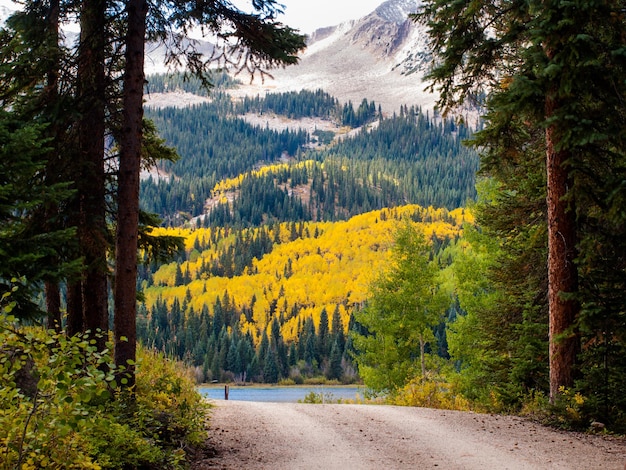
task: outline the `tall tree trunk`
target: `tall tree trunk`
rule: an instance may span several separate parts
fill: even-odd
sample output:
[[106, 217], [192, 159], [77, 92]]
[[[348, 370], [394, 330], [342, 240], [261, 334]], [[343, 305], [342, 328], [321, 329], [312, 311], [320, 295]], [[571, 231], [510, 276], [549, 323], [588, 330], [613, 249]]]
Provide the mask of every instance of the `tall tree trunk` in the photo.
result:
[[73, 336], [84, 331], [83, 314], [82, 289], [82, 284], [79, 279], [68, 283], [66, 300], [67, 318], [66, 330], [68, 336]]
[[[54, 107], [59, 97], [59, 71], [60, 67], [59, 58], [59, 25], [60, 5], [59, 0], [50, 0], [49, 8], [47, 16], [48, 28], [48, 39], [50, 47], [54, 49], [55, 55], [48, 70], [46, 80], [46, 94], [45, 101], [48, 106]], [[48, 328], [52, 328], [60, 333], [62, 327], [60, 290], [58, 280], [50, 278], [45, 280], [44, 287], [45, 293]], [[59, 161], [59, 153], [55, 148], [49, 156], [46, 171], [46, 177], [49, 182], [56, 182], [57, 178]], [[46, 206], [44, 215], [46, 227], [50, 227], [50, 221], [57, 218], [59, 209], [57, 203]], [[59, 141], [58, 128], [57, 124], [52, 124], [49, 131], [55, 142]], [[54, 260], [59, 263], [58, 256]]]
[[134, 384], [134, 368], [127, 365], [136, 358], [136, 297], [139, 197], [139, 179], [141, 159], [142, 133], [145, 41], [146, 19], [148, 7], [146, 0], [129, 0], [127, 5], [128, 21], [128, 29], [126, 41], [126, 65], [124, 79], [123, 110], [122, 130], [120, 140], [120, 154], [118, 184], [118, 214], [116, 240], [115, 305], [114, 319], [115, 359], [116, 365], [129, 367], [130, 377], [129, 388]]
[[[94, 334], [100, 329], [104, 334], [108, 329], [107, 284], [107, 250], [104, 151], [106, 86], [104, 62], [105, 58], [106, 22], [106, 0], [91, 0], [83, 2], [80, 17], [81, 30], [78, 63], [78, 91], [80, 111], [79, 134], [80, 165], [79, 170], [80, 176], [77, 182], [80, 215], [78, 233], [81, 252], [85, 262], [85, 269], [82, 281], [82, 295], [84, 322], [84, 328]], [[105, 348], [106, 336], [96, 337], [100, 351]]]
[[59, 286], [57, 282], [50, 280], [46, 280], [44, 288], [45, 292], [47, 316], [47, 327], [56, 331], [61, 332], [61, 302]]
[[[566, 162], [570, 153], [559, 148], [560, 143], [558, 130], [553, 123], [546, 130], [547, 196], [548, 235], [548, 276], [550, 400], [554, 401], [560, 392], [560, 387], [571, 387], [574, 382], [574, 368], [579, 348], [579, 340], [574, 326], [580, 307], [576, 300], [564, 298], [563, 294], [572, 294], [578, 291], [578, 272], [575, 264], [576, 252], [576, 222], [574, 209], [566, 199], [570, 185]], [[556, 90], [550, 90], [545, 103], [546, 119], [554, 116], [558, 108], [558, 101], [556, 97]]]

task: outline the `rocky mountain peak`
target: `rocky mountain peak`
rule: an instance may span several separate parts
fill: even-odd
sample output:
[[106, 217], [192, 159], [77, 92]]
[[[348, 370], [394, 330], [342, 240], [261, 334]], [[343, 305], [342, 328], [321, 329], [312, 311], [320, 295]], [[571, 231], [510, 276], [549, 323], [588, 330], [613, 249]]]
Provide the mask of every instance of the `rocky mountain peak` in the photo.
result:
[[380, 5], [374, 12], [377, 15], [382, 19], [389, 22], [400, 24], [404, 23], [407, 19], [409, 14], [416, 12], [420, 4], [420, 0], [388, 0]]
[[381, 104], [384, 112], [398, 111], [401, 105], [417, 105], [429, 108], [433, 106], [436, 97], [424, 91], [425, 85], [421, 80], [429, 62], [429, 55], [426, 48], [426, 36], [421, 27], [409, 19], [408, 15], [417, 11], [421, 0], [388, 0], [364, 17], [334, 26], [319, 29], [309, 36], [307, 50], [301, 55], [300, 64], [273, 72], [274, 79], [242, 92], [251, 93], [294, 91], [305, 89], [313, 90], [321, 88], [335, 96], [341, 101], [359, 103], [365, 98]]
[[[307, 48], [302, 54], [297, 65], [271, 71], [273, 77], [262, 80], [256, 78], [251, 82], [243, 73], [238, 76], [245, 84], [230, 93], [236, 96], [252, 95], [322, 89], [344, 102], [351, 101], [358, 105], [364, 99], [375, 102], [388, 114], [399, 111], [401, 105], [415, 105], [432, 109], [437, 98], [424, 90], [426, 86], [422, 79], [430, 59], [426, 46], [426, 37], [421, 26], [408, 19], [408, 15], [417, 11], [421, 0], [386, 0], [367, 16], [336, 25], [318, 29], [309, 36]], [[161, 72], [162, 56], [161, 48], [150, 49], [147, 61], [147, 73]]]

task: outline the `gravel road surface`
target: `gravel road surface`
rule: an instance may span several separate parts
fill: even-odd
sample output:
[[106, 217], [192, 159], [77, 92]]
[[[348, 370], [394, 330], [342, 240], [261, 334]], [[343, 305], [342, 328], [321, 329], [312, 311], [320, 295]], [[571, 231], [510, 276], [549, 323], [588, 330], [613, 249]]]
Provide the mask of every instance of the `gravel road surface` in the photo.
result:
[[497, 469], [524, 470], [543, 469], [586, 470], [605, 469], [625, 470], [626, 456], [626, 440], [621, 438], [556, 431], [517, 417], [489, 415], [419, 408], [367, 405], [323, 405], [234, 401], [219, 401], [211, 413], [209, 445], [214, 451], [196, 460], [193, 470], [216, 469], [318, 469], [322, 470], [401, 469]]

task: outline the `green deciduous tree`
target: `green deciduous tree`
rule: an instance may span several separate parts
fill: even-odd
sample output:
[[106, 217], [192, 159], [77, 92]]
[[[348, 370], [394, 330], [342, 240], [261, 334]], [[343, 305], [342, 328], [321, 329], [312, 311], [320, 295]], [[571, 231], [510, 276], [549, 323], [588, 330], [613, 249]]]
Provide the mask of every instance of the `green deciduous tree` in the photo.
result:
[[367, 386], [375, 392], [393, 392], [417, 375], [425, 381], [427, 377], [426, 356], [426, 346], [434, 341], [433, 328], [440, 322], [449, 300], [439, 285], [439, 270], [437, 264], [430, 260], [430, 247], [423, 234], [408, 220], [396, 233], [391, 266], [374, 281], [370, 290], [371, 296], [365, 309], [355, 314], [355, 319], [367, 330], [366, 334], [354, 334], [354, 342], [359, 372]]

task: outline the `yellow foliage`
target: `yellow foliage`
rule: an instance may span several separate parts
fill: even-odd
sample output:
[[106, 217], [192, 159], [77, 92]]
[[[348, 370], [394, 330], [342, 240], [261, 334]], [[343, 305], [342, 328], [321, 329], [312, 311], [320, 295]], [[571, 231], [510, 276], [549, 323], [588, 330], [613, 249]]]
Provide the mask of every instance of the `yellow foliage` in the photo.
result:
[[317, 163], [312, 160], [308, 160], [297, 163], [296, 165], [284, 163], [280, 164], [267, 165], [249, 172], [241, 174], [235, 177], [222, 180], [216, 184], [212, 191], [212, 197], [217, 197], [223, 195], [223, 193], [237, 190], [245, 178], [250, 176], [255, 177], [261, 177], [277, 173], [283, 170], [288, 170], [294, 168], [311, 168]]
[[[461, 233], [462, 223], [470, 223], [474, 219], [466, 208], [449, 212], [445, 209], [425, 208], [415, 205], [374, 211], [356, 216], [347, 221], [306, 223], [303, 237], [290, 242], [291, 222], [278, 225], [279, 235], [270, 230], [269, 236], [273, 239], [279, 238], [280, 243], [274, 245], [273, 251], [258, 259], [253, 260], [252, 267], [243, 274], [232, 278], [206, 276], [202, 279], [196, 279], [203, 261], [209, 263], [236, 240], [232, 231], [227, 238], [224, 229], [220, 229], [220, 242], [193, 257], [196, 261], [182, 263], [181, 270], [189, 273], [194, 280], [186, 286], [174, 287], [175, 263], [162, 266], [153, 276], [154, 286], [145, 289], [146, 306], [151, 308], [159, 297], [170, 306], [176, 297], [181, 305], [188, 289], [191, 296], [190, 306], [198, 313], [206, 305], [211, 313], [216, 299], [227, 292], [237, 309], [251, 305], [253, 296], [256, 300], [252, 312], [252, 322], [247, 322], [242, 315], [239, 325], [244, 333], [250, 332], [257, 342], [270, 323], [269, 310], [272, 301], [277, 301], [277, 314], [283, 313], [286, 320], [281, 326], [281, 332], [288, 343], [297, 337], [298, 323], [310, 316], [318, 326], [322, 309], [326, 308], [330, 318], [338, 304], [343, 324], [346, 330], [352, 309], [366, 301], [373, 276], [389, 263], [394, 232], [400, 219], [415, 216], [423, 222], [417, 223], [428, 237], [456, 237]], [[184, 229], [155, 229], [156, 233], [185, 236], [185, 245], [189, 253], [198, 239], [204, 247], [212, 234], [210, 229], [200, 228], [194, 230]], [[288, 318], [293, 306], [297, 306], [298, 316]], [[243, 235], [254, 236], [257, 229], [247, 229]]]
[[390, 400], [392, 404], [403, 406], [415, 406], [440, 409], [467, 411], [471, 410], [469, 401], [459, 394], [455, 393], [449, 383], [439, 382], [435, 380], [426, 380], [422, 381], [421, 378], [415, 378], [407, 384]]

